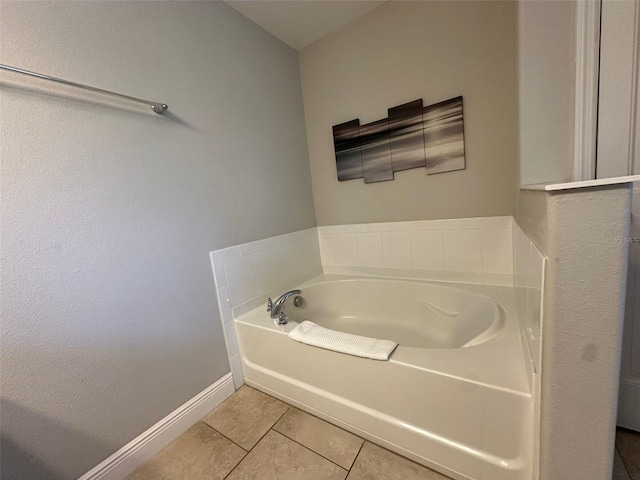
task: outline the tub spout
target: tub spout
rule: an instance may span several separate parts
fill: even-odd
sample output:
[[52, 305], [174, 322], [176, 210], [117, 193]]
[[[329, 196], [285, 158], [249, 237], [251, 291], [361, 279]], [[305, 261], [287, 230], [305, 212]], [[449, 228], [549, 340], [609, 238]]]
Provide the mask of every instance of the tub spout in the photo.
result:
[[268, 300], [267, 309], [270, 313], [271, 319], [278, 319], [278, 324], [283, 325], [287, 323], [286, 315], [281, 310], [286, 300], [292, 296], [302, 293], [301, 290], [292, 290], [287, 292], [282, 295], [274, 302], [269, 298]]

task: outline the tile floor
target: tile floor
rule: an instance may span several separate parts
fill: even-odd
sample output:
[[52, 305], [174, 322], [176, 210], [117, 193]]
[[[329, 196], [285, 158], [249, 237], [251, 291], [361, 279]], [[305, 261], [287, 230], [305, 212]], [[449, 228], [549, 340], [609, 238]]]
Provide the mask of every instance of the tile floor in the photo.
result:
[[616, 435], [616, 456], [614, 460], [614, 471], [613, 480], [640, 480], [640, 433], [629, 430], [618, 428]]
[[245, 385], [130, 476], [127, 480], [259, 480], [447, 480], [448, 478], [341, 429], [261, 392]]
[[[449, 478], [391, 452], [259, 391], [245, 385], [130, 476], [128, 480], [327, 480], [446, 480]], [[613, 480], [640, 480], [640, 434], [629, 430], [617, 429]]]

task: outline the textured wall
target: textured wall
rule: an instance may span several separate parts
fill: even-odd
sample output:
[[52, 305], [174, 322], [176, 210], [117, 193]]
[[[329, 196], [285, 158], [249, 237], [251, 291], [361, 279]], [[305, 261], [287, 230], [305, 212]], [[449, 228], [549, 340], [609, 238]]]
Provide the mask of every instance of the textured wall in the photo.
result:
[[[316, 214], [319, 225], [503, 215], [515, 213], [518, 178], [518, 131], [516, 57], [517, 50], [516, 9], [514, 2], [449, 2], [389, 2], [301, 51], [300, 56], [306, 121]], [[332, 126], [356, 118], [363, 124], [386, 118], [388, 108], [420, 98], [428, 105], [460, 95], [464, 96], [464, 113], [467, 169], [463, 171], [427, 176], [424, 168], [397, 172], [393, 181], [365, 185], [362, 180], [338, 182], [333, 147]]]
[[576, 7], [574, 1], [558, 1], [554, 2], [519, 0], [518, 4], [518, 52], [520, 155], [520, 185], [566, 181], [570, 181], [572, 177], [574, 144], [575, 60], [575, 15]]
[[617, 424], [623, 427], [640, 431], [640, 354], [640, 295], [640, 242], [634, 239], [640, 239], [640, 183], [635, 182], [632, 200], [632, 214], [630, 228], [629, 257], [627, 277], [625, 317], [622, 358], [621, 363], [621, 379], [618, 412]]
[[558, 192], [522, 191], [517, 221], [548, 258], [544, 286], [540, 444], [540, 480], [572, 479], [599, 480], [611, 477], [617, 404], [624, 299], [628, 246], [615, 240], [628, 236], [631, 187], [627, 185], [587, 188]]
[[163, 117], [132, 104], [3, 73], [0, 105], [2, 170], [2, 479], [67, 479], [77, 477], [230, 370], [216, 304], [208, 252], [226, 246], [315, 226], [305, 135], [297, 53], [224, 4], [214, 2], [1, 2], [0, 21], [0, 62], [167, 103], [171, 110]]

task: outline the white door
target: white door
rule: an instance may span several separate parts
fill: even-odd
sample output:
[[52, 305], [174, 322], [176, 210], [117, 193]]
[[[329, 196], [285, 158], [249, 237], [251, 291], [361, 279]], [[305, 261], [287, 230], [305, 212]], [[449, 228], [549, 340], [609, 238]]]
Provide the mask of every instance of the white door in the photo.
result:
[[[627, 175], [633, 173], [640, 174], [640, 90], [638, 86], [640, 71], [640, 0], [630, 1], [619, 1], [603, 0], [602, 7], [600, 57], [600, 84], [598, 118], [598, 143], [596, 177], [603, 178]], [[629, 262], [618, 415], [618, 425], [640, 432], [640, 185], [636, 184], [633, 200], [630, 238], [619, 239], [629, 244]]]

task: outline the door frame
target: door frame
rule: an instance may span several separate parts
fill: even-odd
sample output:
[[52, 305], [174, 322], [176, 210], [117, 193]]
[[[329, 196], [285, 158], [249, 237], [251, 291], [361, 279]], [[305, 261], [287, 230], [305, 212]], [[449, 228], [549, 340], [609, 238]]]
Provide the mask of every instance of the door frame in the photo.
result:
[[596, 159], [598, 115], [598, 94], [600, 59], [601, 18], [602, 0], [585, 0], [576, 2], [576, 59], [575, 82], [575, 112], [573, 181], [591, 180], [596, 178]]
[[577, 181], [629, 175], [634, 171], [634, 158], [640, 154], [640, 138], [634, 133], [638, 130], [636, 106], [639, 93], [640, 59], [640, 0], [622, 2], [613, 0], [586, 0], [576, 2], [576, 51], [575, 112], [573, 180]]

